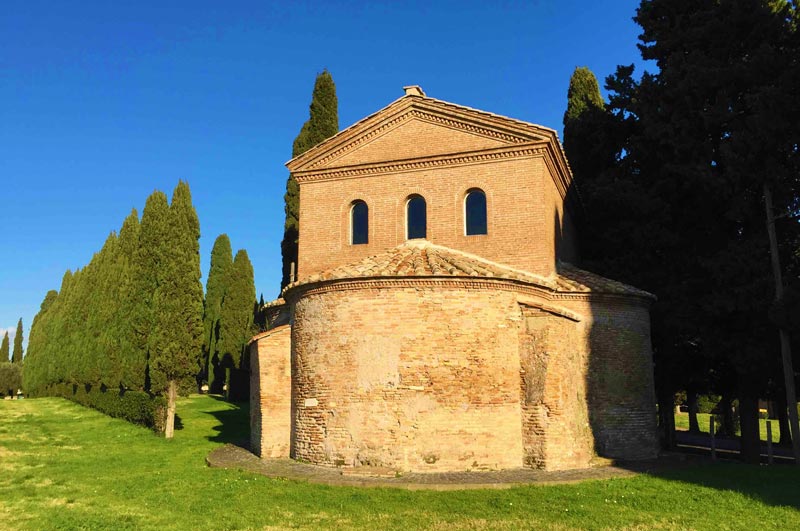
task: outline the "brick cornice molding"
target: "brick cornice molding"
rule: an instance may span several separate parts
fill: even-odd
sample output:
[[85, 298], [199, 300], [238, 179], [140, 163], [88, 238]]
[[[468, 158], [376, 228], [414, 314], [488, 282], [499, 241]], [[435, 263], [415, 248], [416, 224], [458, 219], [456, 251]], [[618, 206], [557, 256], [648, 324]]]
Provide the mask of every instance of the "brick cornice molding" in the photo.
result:
[[[287, 288], [282, 295], [292, 305], [302, 297], [330, 292], [379, 289], [416, 288], [464, 288], [484, 290], [498, 290], [523, 294], [519, 302], [530, 306], [532, 302], [531, 295], [549, 301], [572, 301], [599, 302], [640, 306], [648, 309], [652, 303], [651, 299], [639, 295], [596, 292], [579, 292], [561, 291], [513, 279], [482, 277], [405, 276], [407, 277], [353, 278], [322, 280]], [[571, 320], [581, 320], [581, 316], [568, 310], [559, 311], [556, 307], [541, 304], [540, 309], [565, 316], [566, 311]]]
[[546, 144], [542, 142], [538, 142], [477, 151], [429, 157], [409, 159], [378, 163], [373, 163], [299, 172], [293, 173], [299, 183], [357, 178], [364, 176], [381, 174], [424, 170], [435, 167], [454, 166], [485, 163], [503, 159], [520, 158], [530, 158], [548, 155], [548, 149]]
[[290, 332], [291, 328], [290, 325], [282, 325], [260, 333], [254, 336], [248, 341], [247, 346], [257, 341], [277, 334], [282, 333]]

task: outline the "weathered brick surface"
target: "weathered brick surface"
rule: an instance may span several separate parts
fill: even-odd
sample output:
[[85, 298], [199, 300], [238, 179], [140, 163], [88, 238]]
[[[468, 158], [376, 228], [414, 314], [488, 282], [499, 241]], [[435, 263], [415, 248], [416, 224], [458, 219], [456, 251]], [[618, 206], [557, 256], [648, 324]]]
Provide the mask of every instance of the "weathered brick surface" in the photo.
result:
[[581, 323], [534, 308], [522, 306], [523, 324], [520, 328], [523, 432], [522, 433], [526, 466], [557, 470], [587, 467], [594, 454], [592, 433], [589, 423], [586, 398], [587, 360], [585, 345], [581, 343], [583, 327]]
[[413, 283], [394, 287], [324, 292], [302, 297], [295, 305], [292, 338], [295, 408], [294, 457], [323, 464], [390, 466], [404, 470], [427, 471], [510, 468], [522, 466], [522, 454], [519, 388], [518, 325], [521, 314], [512, 293], [487, 291], [470, 285]]
[[291, 393], [290, 328], [287, 324], [256, 336], [250, 345], [251, 381], [250, 413], [251, 417], [251, 449], [261, 457], [288, 457], [290, 452], [291, 414]]
[[604, 300], [586, 301], [573, 301], [569, 306], [586, 316], [585, 337], [588, 360], [587, 400], [597, 453], [605, 457], [624, 459], [640, 459], [651, 458], [657, 455], [656, 419], [649, 311], [646, 305], [622, 298]]

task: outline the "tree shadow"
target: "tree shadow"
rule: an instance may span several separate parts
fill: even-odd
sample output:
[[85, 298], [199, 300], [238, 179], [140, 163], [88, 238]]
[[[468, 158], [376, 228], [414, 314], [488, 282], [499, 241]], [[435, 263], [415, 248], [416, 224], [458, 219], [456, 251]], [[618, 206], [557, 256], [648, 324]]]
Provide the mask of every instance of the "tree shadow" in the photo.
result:
[[215, 434], [206, 438], [210, 441], [235, 445], [245, 449], [250, 450], [250, 427], [249, 402], [231, 403], [221, 396], [210, 395], [210, 398], [220, 402], [224, 402], [228, 407], [223, 409], [208, 412], [220, 423], [213, 427]]
[[663, 480], [701, 486], [721, 491], [733, 491], [768, 505], [788, 507], [800, 510], [800, 487], [800, 471], [794, 466], [764, 466], [743, 464], [735, 460], [711, 461], [709, 457], [681, 456], [684, 460], [683, 464], [677, 464], [664, 458], [660, 459], [658, 465], [649, 469], [641, 463], [632, 463], [618, 465]]
[[[596, 455], [612, 460], [615, 466], [663, 480], [700, 486], [721, 491], [733, 491], [771, 506], [782, 506], [800, 509], [800, 468], [793, 466], [781, 466], [792, 460], [776, 460], [774, 466], [749, 465], [741, 463], [738, 456], [738, 439], [729, 441], [717, 440], [719, 460], [713, 461], [708, 450], [686, 449], [679, 452], [662, 453], [658, 458], [652, 458], [658, 451], [657, 415], [650, 314], [653, 306], [635, 297], [620, 297], [590, 296], [586, 309], [584, 333], [588, 346], [585, 384], [589, 425]], [[580, 265], [580, 254], [570, 244], [572, 227], [556, 213], [554, 221], [554, 250], [557, 257], [564, 261], [574, 260]], [[567, 195], [575, 198], [574, 184]], [[776, 457], [782, 451], [774, 447]]]

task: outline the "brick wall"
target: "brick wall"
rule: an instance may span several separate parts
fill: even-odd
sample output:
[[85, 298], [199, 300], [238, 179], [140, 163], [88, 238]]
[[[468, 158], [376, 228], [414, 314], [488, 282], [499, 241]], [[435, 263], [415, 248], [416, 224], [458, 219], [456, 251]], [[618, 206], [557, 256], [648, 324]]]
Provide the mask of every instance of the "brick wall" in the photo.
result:
[[587, 359], [588, 355], [585, 344], [582, 340], [584, 324], [534, 308], [522, 306], [524, 323], [520, 328], [523, 437], [525, 466], [553, 470], [582, 468], [587, 466], [594, 454], [592, 431], [589, 422], [586, 398]]
[[[400, 171], [383, 171], [351, 178], [300, 179], [300, 225], [298, 279], [324, 270], [346, 264], [397, 246], [406, 240], [406, 201], [411, 194], [419, 194], [427, 200], [427, 239], [434, 243], [476, 254], [488, 259], [538, 274], [549, 275], [554, 271], [557, 238], [563, 232], [566, 260], [574, 255], [574, 238], [570, 230], [562, 231], [565, 216], [562, 201], [542, 151], [527, 155], [467, 162], [450, 162], [423, 169]], [[391, 161], [413, 156], [445, 155], [495, 147], [503, 143], [442, 126], [435, 126], [420, 120], [411, 120], [386, 134], [370, 140], [366, 145], [335, 161], [336, 166], [344, 169], [378, 161]], [[487, 194], [488, 235], [465, 236], [464, 197], [470, 188], [480, 188]], [[350, 245], [350, 207], [355, 200], [364, 200], [369, 208], [369, 243], [365, 245]]]
[[291, 394], [290, 327], [286, 325], [257, 335], [249, 346], [251, 368], [250, 403], [251, 447], [254, 453], [264, 458], [275, 457], [288, 457], [290, 453], [291, 413]]
[[585, 335], [586, 348], [589, 353], [587, 369], [587, 400], [590, 422], [594, 436], [596, 452], [601, 456], [620, 459], [640, 459], [656, 457], [658, 450], [649, 309], [636, 299], [618, 299], [608, 298], [591, 301], [580, 301], [568, 302], [570, 308], [586, 316]]
[[520, 310], [512, 293], [486, 290], [452, 281], [444, 283], [410, 283], [389, 287], [325, 292], [305, 295], [295, 303], [292, 336], [295, 408], [293, 456], [319, 464], [357, 466], [362, 465], [387, 466], [413, 471], [431, 471], [512, 468], [522, 466], [518, 333]]

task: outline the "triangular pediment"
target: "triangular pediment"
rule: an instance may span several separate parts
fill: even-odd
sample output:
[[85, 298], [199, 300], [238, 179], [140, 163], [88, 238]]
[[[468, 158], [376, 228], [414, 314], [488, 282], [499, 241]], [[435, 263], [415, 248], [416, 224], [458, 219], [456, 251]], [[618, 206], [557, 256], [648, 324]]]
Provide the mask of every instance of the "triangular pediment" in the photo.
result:
[[558, 142], [554, 131], [527, 123], [426, 97], [412, 97], [406, 96], [344, 130], [287, 163], [290, 170], [295, 174], [370, 164], [434, 157], [445, 155], [491, 150], [533, 142]]

